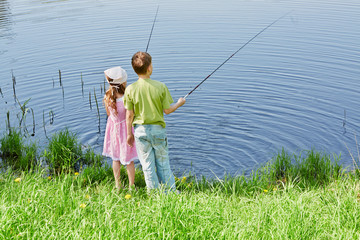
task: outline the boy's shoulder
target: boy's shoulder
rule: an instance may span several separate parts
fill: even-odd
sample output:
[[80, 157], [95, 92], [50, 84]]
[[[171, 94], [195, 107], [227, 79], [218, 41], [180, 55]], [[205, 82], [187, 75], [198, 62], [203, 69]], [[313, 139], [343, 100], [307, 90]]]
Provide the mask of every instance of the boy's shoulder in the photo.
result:
[[166, 87], [166, 84], [160, 81], [152, 79], [149, 80], [151, 81], [153, 85], [161, 87]]
[[129, 93], [135, 91], [143, 91], [139, 89], [144, 89], [144, 87], [147, 89], [151, 86], [156, 89], [161, 89], [163, 92], [166, 88], [167, 90], [166, 84], [157, 80], [149, 79], [147, 79], [144, 83], [143, 81], [145, 80], [138, 80], [134, 82], [126, 87], [125, 92]]
[[127, 91], [127, 92], [134, 88], [135, 86], [136, 88], [137, 82], [138, 81], [136, 81], [132, 83], [127, 86], [126, 85], [125, 92]]

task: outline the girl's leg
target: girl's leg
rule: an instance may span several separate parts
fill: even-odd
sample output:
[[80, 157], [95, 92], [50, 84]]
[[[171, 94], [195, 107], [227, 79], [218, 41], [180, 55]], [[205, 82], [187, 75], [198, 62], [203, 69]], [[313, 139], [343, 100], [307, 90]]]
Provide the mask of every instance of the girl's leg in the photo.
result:
[[135, 175], [135, 169], [134, 162], [131, 162], [131, 163], [127, 165], [127, 172], [129, 180], [129, 187], [133, 186], [134, 185]]
[[121, 185], [120, 178], [120, 172], [121, 166], [120, 161], [113, 161], [113, 171], [115, 180], [116, 188], [119, 189]]

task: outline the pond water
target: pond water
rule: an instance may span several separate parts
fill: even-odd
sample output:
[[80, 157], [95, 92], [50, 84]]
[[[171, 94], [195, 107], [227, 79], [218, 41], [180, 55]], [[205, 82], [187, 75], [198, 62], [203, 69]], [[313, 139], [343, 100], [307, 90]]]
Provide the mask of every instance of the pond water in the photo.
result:
[[[16, 125], [19, 106], [14, 97], [14, 85], [17, 98], [22, 103], [30, 99], [26, 106], [33, 109], [35, 122], [35, 136], [31, 138], [44, 147], [48, 141], [46, 137], [66, 127], [76, 133], [81, 143], [101, 153], [106, 121], [106, 113], [101, 102], [104, 92], [104, 69], [119, 65], [127, 70], [130, 84], [137, 80], [130, 63], [131, 56], [136, 52], [145, 50], [157, 8], [159, 9], [148, 51], [152, 55], [154, 70], [152, 78], [164, 82], [168, 87], [175, 101], [185, 95], [245, 43], [272, 22], [285, 14], [290, 13], [262, 33], [233, 57], [187, 98], [187, 103], [175, 113], [166, 116], [171, 165], [175, 172], [191, 172], [197, 175], [214, 176], [233, 175], [247, 173], [268, 161], [283, 148], [292, 154], [313, 148], [330, 153], [341, 154], [341, 163], [345, 166], [352, 166], [353, 161], [349, 152], [357, 156], [355, 135], [359, 132], [360, 114], [359, 108], [360, 44], [360, 2], [356, 0], [296, 0], [292, 1], [228, 0], [219, 1], [207, 0], [152, 1], [68, 0], [0, 0], [0, 131], [6, 132], [6, 115], [9, 110], [12, 125]], [[32, 134], [32, 114], [28, 113], [26, 122]], [[99, 102], [99, 117], [94, 94]], [[61, 71], [61, 84], [58, 78]], [[13, 76], [16, 82], [13, 86]]]

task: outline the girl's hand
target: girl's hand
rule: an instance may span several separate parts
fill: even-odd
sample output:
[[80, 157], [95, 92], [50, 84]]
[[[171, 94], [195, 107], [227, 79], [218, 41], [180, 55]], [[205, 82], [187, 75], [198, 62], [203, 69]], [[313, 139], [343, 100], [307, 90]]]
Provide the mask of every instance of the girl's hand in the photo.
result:
[[127, 137], [127, 144], [131, 147], [133, 147], [134, 139], [134, 135], [132, 134], [128, 134]]

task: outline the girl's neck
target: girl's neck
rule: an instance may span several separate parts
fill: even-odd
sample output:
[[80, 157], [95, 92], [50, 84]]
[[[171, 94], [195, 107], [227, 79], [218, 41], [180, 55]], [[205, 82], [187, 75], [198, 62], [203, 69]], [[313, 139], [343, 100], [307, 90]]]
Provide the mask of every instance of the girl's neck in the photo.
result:
[[123, 94], [117, 93], [115, 93], [115, 98], [119, 98], [123, 97]]

